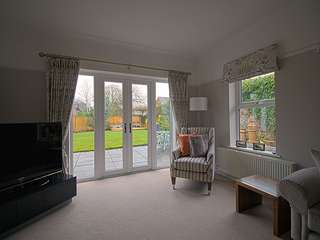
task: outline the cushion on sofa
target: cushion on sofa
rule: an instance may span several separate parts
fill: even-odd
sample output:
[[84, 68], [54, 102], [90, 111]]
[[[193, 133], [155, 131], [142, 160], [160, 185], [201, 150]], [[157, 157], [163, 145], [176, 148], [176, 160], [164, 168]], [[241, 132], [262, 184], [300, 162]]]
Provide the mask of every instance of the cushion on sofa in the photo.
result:
[[320, 203], [318, 203], [308, 210], [308, 225], [309, 229], [320, 234]]
[[210, 162], [209, 164], [205, 157], [196, 157], [198, 158], [192, 157], [183, 157], [175, 160], [173, 163], [174, 168], [178, 170], [187, 171], [200, 172], [204, 173], [207, 172], [210, 166]]

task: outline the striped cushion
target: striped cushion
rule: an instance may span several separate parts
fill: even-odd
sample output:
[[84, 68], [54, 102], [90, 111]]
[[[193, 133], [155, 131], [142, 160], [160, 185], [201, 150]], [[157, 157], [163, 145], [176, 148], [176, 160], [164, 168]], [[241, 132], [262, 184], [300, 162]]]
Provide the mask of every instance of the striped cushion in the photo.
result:
[[206, 173], [208, 170], [210, 166], [211, 165], [207, 162], [205, 157], [181, 157], [183, 158], [179, 158], [174, 161], [173, 165], [175, 169], [180, 170], [186, 171], [199, 172]]

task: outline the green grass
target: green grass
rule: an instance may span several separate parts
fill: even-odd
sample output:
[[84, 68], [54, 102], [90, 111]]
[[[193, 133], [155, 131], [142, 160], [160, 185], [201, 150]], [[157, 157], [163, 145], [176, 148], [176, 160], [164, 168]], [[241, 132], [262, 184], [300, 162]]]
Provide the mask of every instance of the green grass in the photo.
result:
[[[73, 152], [77, 152], [92, 151], [94, 150], [94, 132], [93, 131], [89, 131], [85, 132], [73, 133]], [[118, 131], [105, 131], [105, 149], [109, 149], [120, 148], [123, 146], [122, 136], [122, 132]], [[133, 144], [135, 146], [143, 145], [147, 144], [148, 140], [147, 141], [148, 138], [147, 133], [148, 135], [148, 130], [144, 129], [134, 129], [132, 134]]]

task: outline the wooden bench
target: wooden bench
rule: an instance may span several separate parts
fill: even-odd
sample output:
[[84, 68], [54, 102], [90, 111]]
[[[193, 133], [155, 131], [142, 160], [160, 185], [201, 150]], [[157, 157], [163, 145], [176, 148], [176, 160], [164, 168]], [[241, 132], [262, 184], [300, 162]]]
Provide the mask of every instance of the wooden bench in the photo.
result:
[[255, 206], [262, 204], [262, 197], [265, 197], [271, 199], [273, 203], [273, 234], [279, 237], [280, 236], [290, 230], [290, 207], [287, 201], [280, 196], [278, 192], [278, 181], [266, 177], [254, 175], [253, 176], [245, 177], [240, 179], [236, 181], [236, 210], [240, 213]]

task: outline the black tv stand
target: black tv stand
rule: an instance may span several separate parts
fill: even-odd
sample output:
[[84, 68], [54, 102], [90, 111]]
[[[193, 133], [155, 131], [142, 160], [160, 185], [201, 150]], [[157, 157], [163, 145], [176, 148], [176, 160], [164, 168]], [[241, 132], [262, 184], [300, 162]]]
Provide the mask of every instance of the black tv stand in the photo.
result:
[[21, 225], [57, 206], [71, 200], [76, 194], [76, 177], [59, 173], [58, 173], [53, 175], [43, 178], [0, 192], [0, 238], [9, 233]]

